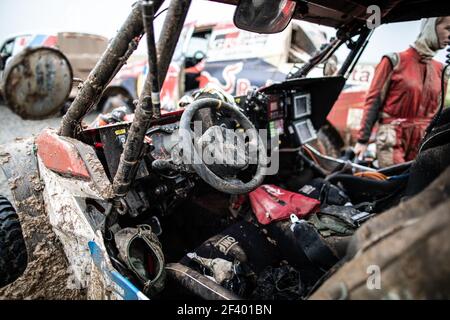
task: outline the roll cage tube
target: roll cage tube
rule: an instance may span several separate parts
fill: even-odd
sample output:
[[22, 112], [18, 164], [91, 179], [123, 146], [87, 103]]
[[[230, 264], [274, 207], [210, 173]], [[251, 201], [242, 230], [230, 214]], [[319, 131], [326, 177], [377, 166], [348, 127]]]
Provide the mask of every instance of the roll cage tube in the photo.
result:
[[[141, 7], [135, 4], [132, 8], [131, 12], [122, 26], [110, 43], [100, 59], [83, 84], [75, 99], [62, 119], [61, 126], [58, 133], [63, 136], [74, 137], [81, 131], [80, 123], [82, 119], [100, 99], [102, 94], [106, 87], [125, 63], [137, 47], [138, 43], [144, 32], [142, 18]], [[160, 8], [165, 0], [155, 0], [154, 5], [155, 11]]]
[[[159, 86], [163, 83], [179, 37], [181, 33], [188, 10], [190, 6], [191, 0], [172, 0], [163, 26], [163, 31], [158, 43], [158, 62], [155, 54], [156, 50], [154, 40], [148, 39], [149, 51], [149, 62], [150, 68], [145, 83], [144, 88], [137, 105], [134, 119], [131, 125], [125, 145], [113, 183], [113, 190], [116, 196], [119, 197], [126, 195], [132, 184], [141, 158], [144, 138], [146, 132], [150, 126], [152, 120], [158, 119], [160, 115], [159, 108]], [[150, 15], [149, 21], [145, 23], [149, 33], [153, 34], [153, 19]]]
[[[370, 30], [366, 28], [363, 28], [356, 42], [351, 42], [351, 51], [338, 72], [338, 75], [342, 75], [347, 79], [353, 71], [361, 56], [367, 46], [369, 40], [372, 35], [374, 30]], [[351, 41], [351, 39], [347, 40]]]
[[[347, 78], [355, 66], [364, 50], [373, 31], [368, 29], [364, 26], [360, 27], [356, 26], [352, 28], [340, 28], [337, 33], [337, 38], [332, 41], [314, 56], [305, 64], [295, 72], [291, 72], [286, 76], [286, 80], [302, 78], [306, 77], [311, 70], [317, 65], [327, 60], [339, 49], [342, 44], [347, 43], [351, 51], [344, 62], [337, 74]], [[359, 34], [357, 41], [353, 42], [351, 38]]]
[[289, 72], [287, 76], [286, 75], [286, 80], [301, 78], [306, 77], [309, 72], [318, 64], [319, 64], [323, 61], [325, 61], [332, 56], [337, 49], [341, 46], [344, 41], [341, 39], [334, 39], [315, 55], [311, 59], [295, 72]]

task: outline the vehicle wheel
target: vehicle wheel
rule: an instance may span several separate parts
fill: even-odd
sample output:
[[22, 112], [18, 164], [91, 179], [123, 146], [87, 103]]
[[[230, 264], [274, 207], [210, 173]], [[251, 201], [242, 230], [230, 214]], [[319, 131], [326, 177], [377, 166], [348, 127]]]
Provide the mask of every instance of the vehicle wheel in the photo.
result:
[[27, 252], [18, 216], [11, 204], [5, 197], [0, 196], [0, 287], [2, 287], [13, 282], [25, 271], [27, 264]]
[[324, 125], [317, 133], [317, 144], [318, 150], [323, 154], [331, 157], [338, 158], [341, 154], [341, 149], [343, 144], [337, 136], [332, 132], [332, 128], [328, 125]]

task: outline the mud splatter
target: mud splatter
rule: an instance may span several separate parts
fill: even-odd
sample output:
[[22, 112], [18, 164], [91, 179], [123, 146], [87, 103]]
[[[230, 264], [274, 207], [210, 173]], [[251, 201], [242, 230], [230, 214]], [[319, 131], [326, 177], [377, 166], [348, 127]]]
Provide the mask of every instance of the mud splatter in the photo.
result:
[[8, 179], [8, 183], [11, 190], [13, 190], [17, 188], [18, 184], [19, 180], [20, 182], [21, 177], [20, 176], [18, 177]]
[[1, 152], [0, 155], [0, 165], [2, 165], [8, 163], [11, 159], [11, 157], [9, 153], [5, 152]]
[[14, 283], [0, 289], [0, 299], [49, 299], [80, 300], [86, 298], [85, 290], [75, 290], [68, 287], [70, 276], [68, 263], [63, 252], [61, 245], [53, 231], [45, 214], [41, 209], [41, 214], [34, 217], [18, 212], [26, 244], [31, 244], [28, 248], [28, 265], [23, 275], [17, 279]]

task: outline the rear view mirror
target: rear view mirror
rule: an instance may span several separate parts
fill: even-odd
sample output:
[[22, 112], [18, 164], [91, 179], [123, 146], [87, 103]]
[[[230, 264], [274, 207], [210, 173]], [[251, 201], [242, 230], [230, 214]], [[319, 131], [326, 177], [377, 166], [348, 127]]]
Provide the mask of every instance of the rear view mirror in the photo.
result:
[[238, 28], [249, 31], [259, 33], [277, 33], [283, 31], [287, 26], [291, 20], [295, 10], [296, 2], [289, 0], [240, 0], [236, 9], [234, 16], [234, 23]]

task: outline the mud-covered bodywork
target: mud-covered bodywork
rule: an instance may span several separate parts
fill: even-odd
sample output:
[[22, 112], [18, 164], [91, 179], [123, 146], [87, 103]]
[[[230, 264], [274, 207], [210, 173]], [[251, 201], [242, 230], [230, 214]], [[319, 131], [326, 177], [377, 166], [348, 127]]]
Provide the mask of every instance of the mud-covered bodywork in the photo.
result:
[[[68, 265], [65, 256], [49, 221], [43, 195], [44, 185], [41, 180], [34, 137], [3, 146], [0, 151], [1, 165], [9, 184], [13, 198], [13, 203], [19, 217], [27, 253], [27, 267], [21, 277], [15, 281], [13, 285], [9, 285], [0, 289], [0, 296], [15, 299], [63, 297], [69, 299], [81, 298], [79, 293], [66, 289], [67, 273]], [[46, 268], [51, 266], [52, 272], [48, 273]], [[44, 283], [53, 283], [45, 286]]]
[[[4, 146], [1, 151], [2, 167], [10, 185], [14, 199], [14, 204], [20, 219], [28, 256], [28, 266], [23, 275], [12, 284], [0, 289], [0, 296], [17, 299], [147, 299], [144, 295], [113, 267], [104, 247], [105, 220], [112, 208], [108, 201], [111, 197], [111, 185], [92, 147], [74, 139], [58, 137], [54, 131], [45, 130], [36, 139], [31, 139]], [[37, 277], [38, 272], [44, 275]]]

